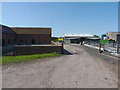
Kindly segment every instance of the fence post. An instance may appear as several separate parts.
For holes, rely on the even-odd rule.
[[[61,45],[62,47],[62,54],[64,54],[64,47],[63,40],[61,44],[63,45]]]
[[[119,52],[120,46],[119,48],[120,44],[120,34],[117,34],[117,54],[119,54]]]

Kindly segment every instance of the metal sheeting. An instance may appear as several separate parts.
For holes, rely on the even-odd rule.
[[[89,34],[76,33],[72,33],[70,34],[63,34],[63,37],[75,38],[80,37],[93,37],[93,35]]]

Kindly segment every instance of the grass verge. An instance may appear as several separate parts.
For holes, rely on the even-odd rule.
[[[63,54],[53,53],[47,53],[45,54],[37,54],[29,55],[15,56],[10,56],[2,57],[2,60],[0,60],[0,64],[5,64],[12,63],[16,63],[26,61],[36,60],[41,58],[54,57],[60,56]]]

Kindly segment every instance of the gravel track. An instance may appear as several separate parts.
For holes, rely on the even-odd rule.
[[[59,57],[43,59],[38,60],[29,62],[15,64],[3,66],[2,69],[2,83],[3,88],[118,88],[118,64],[109,63],[109,60],[108,61],[104,59],[108,59],[110,58],[103,56],[102,57],[94,50],[83,46],[75,45],[65,45],[65,49],[72,53],[71,55],[66,55]]]

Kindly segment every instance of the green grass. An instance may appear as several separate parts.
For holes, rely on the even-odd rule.
[[[29,55],[15,56],[10,56],[2,57],[2,60],[0,60],[0,64],[5,64],[12,63],[16,63],[26,61],[36,60],[41,58],[54,57],[61,56],[61,54],[55,53],[47,53],[45,54],[37,54]]]

